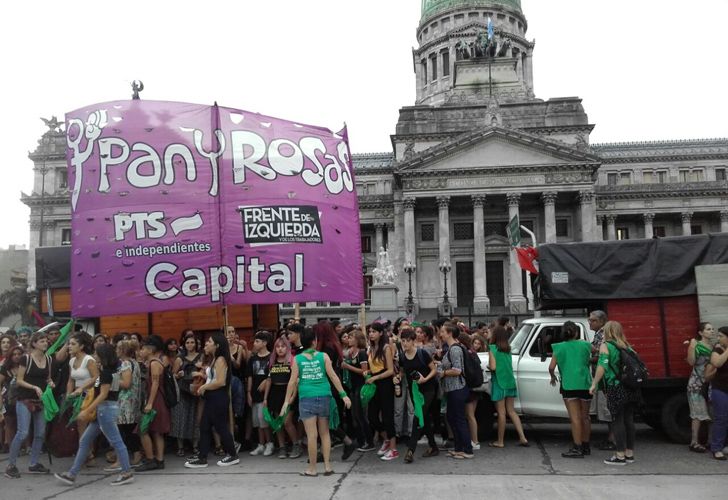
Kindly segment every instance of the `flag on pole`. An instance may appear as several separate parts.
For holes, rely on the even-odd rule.
[[[56,341],[48,350],[46,354],[52,356],[66,341],[68,337],[72,332],[74,328],[75,320],[71,319],[60,331],[61,333],[59,337]]]
[[[536,266],[536,262],[538,258],[538,251],[536,248],[529,246],[523,247],[515,247],[514,249],[517,254],[518,262],[521,268],[533,274],[539,274],[538,270]]]
[[[53,308],[53,303],[51,290],[48,287],[46,290],[46,299],[47,305],[48,315],[52,317],[55,316]]]
[[[494,28],[491,17],[488,17],[487,26],[487,35],[489,40],[492,40],[494,36]]]

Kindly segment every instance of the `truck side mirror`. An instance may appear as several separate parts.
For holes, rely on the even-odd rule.
[[[545,362],[547,358],[547,354],[545,350],[544,343],[542,338],[538,338],[537,341],[537,346],[539,353],[540,351],[540,356],[541,362]]]

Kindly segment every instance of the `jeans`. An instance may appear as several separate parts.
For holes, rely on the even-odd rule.
[[[711,391],[711,400],[713,411],[713,419],[711,445],[711,452],[716,453],[723,450],[728,432],[728,393],[714,388]]]
[[[79,448],[72,466],[68,473],[72,476],[76,477],[87,458],[94,443],[100,432],[104,434],[109,443],[115,450],[123,473],[127,473],[131,470],[127,448],[122,439],[117,424],[119,411],[119,407],[117,401],[104,401],[97,406],[96,410],[97,416],[96,420],[89,423],[80,440]]]
[[[421,434],[425,434],[428,439],[428,444],[430,448],[437,448],[432,425],[431,407],[434,401],[439,407],[439,400],[436,400],[437,389],[434,389],[429,391],[423,391],[424,401],[422,411],[423,413],[424,425],[420,427],[418,418],[415,416],[412,423],[412,430],[408,446],[409,450],[415,451]],[[417,383],[412,380],[412,384]]]
[[[229,422],[229,408],[230,402],[226,388],[220,389],[206,392],[204,396],[204,404],[200,428],[199,458],[206,460],[211,446],[212,436],[213,428],[220,438],[221,444],[225,452],[232,457],[236,456],[234,441],[230,431]]]
[[[22,444],[28,436],[32,419],[34,430],[30,461],[31,466],[37,464],[41,453],[45,435],[46,425],[42,409],[32,413],[22,401],[18,401],[16,405],[17,431],[10,447],[10,453],[8,461],[10,465],[15,466]]]
[[[612,428],[615,436],[616,450],[622,452],[627,449],[633,450],[635,443],[635,436],[634,415],[636,404],[631,402],[626,402],[620,411],[616,414],[612,414]]]
[[[447,418],[454,435],[455,452],[463,452],[469,454],[473,452],[470,433],[465,413],[465,405],[470,394],[470,388],[464,387],[458,390],[447,392]]]

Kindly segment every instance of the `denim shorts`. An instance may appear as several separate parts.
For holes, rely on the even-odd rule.
[[[299,414],[299,420],[303,421],[315,417],[328,418],[330,413],[330,403],[331,397],[327,396],[322,397],[299,398],[299,406],[298,410]]]

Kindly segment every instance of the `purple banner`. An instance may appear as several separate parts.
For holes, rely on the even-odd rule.
[[[97,104],[66,114],[69,178],[72,189],[72,311],[77,318],[224,305],[319,301],[364,302],[359,213],[346,131],[336,134],[329,130],[229,108],[169,102],[133,100]]]

